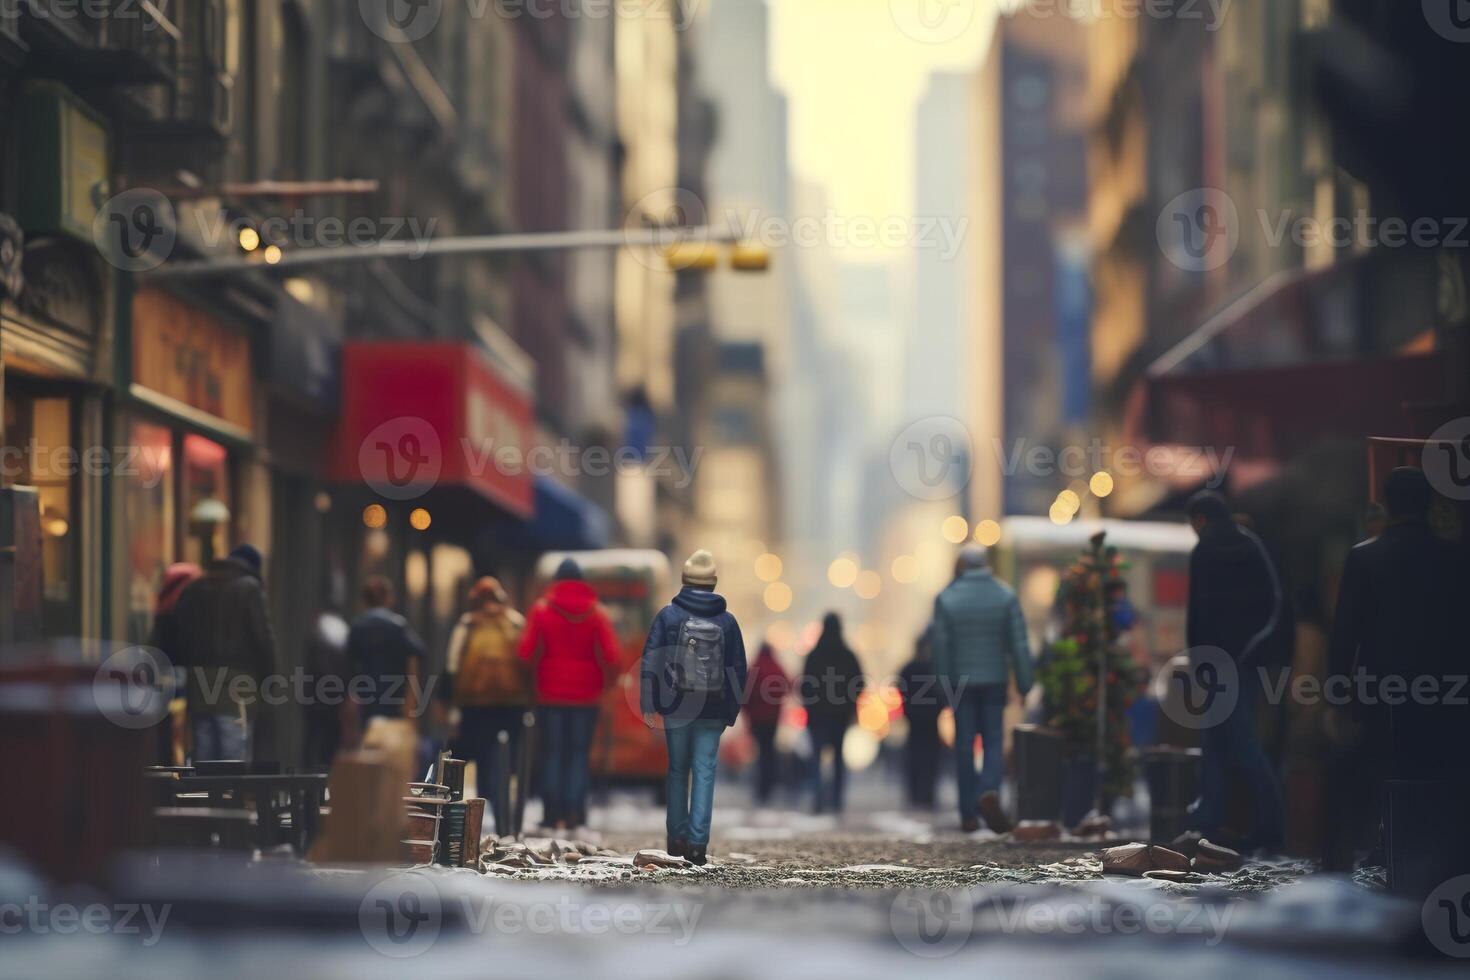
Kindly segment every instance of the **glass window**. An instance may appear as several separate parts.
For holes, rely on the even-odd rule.
[[[70,636],[79,633],[79,588],[77,580],[77,545],[79,532],[75,525],[74,505],[76,480],[82,458],[72,438],[72,401],[65,397],[32,398],[7,393],[4,406],[4,444],[7,448],[3,478],[7,485],[36,487],[39,492],[42,537],[43,629],[46,636]]]
[[[135,421],[129,429],[129,451],[135,455],[131,465],[121,468],[119,482],[127,541],[128,594],[127,598],[129,642],[146,643],[151,633],[154,602],[165,569],[174,560],[176,523],[173,434],[168,428]]]
[[[187,527],[183,560],[203,566],[228,554],[232,537],[232,507],[228,451],[222,445],[193,434],[183,437],[183,514]]]

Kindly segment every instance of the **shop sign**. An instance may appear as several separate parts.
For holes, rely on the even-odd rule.
[[[151,394],[224,423],[226,427],[248,435],[252,427],[251,352],[248,338],[206,313],[155,287],[139,291],[133,302],[132,329],[132,381],[142,395]]]

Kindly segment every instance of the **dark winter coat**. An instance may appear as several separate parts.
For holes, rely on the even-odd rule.
[[[361,698],[363,718],[403,716],[409,691],[409,668],[411,662],[418,663],[422,683],[424,648],[423,643],[404,617],[386,608],[373,608],[353,620],[348,636],[346,654],[351,683],[348,688]]]
[[[1273,637],[1281,620],[1283,602],[1277,571],[1264,545],[1254,533],[1239,526],[1230,514],[1224,511],[1210,518],[1190,559],[1186,634],[1189,648],[1220,647],[1241,666],[1255,660]]]
[[[866,685],[862,669],[854,653],[846,644],[838,630],[828,627],[808,656],[799,683],[800,698],[807,710],[810,721],[820,726],[849,725],[856,718],[858,699]]]
[[[259,700],[259,685],[275,668],[275,640],[261,580],[252,569],[232,559],[213,561],[202,576],[185,588],[173,610],[173,628],[178,666],[187,667],[187,699],[190,712],[235,715],[239,709],[232,697],[233,686],[243,678],[242,689],[250,692],[246,705],[247,713]]]
[[[734,724],[740,712],[742,697],[747,688],[747,659],[741,630],[734,616],[728,612],[725,599],[716,593],[686,586],[656,616],[650,628],[643,652],[640,671],[640,699],[642,712],[685,721],[696,719],[721,721],[729,727]],[[682,624],[692,618],[708,619],[722,630],[724,650],[724,681],[722,698],[701,699],[697,704],[671,689],[666,668],[671,651],[677,643]]]

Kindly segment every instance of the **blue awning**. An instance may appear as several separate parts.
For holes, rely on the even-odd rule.
[[[594,550],[609,547],[612,542],[613,522],[607,511],[582,495],[545,476],[534,477],[534,516],[528,522],[510,522],[498,523],[487,529],[498,547],[529,552]]]

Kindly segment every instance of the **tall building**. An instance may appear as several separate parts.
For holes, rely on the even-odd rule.
[[[1006,465],[1018,446],[1060,449],[1086,419],[1089,388],[1086,284],[1086,38],[1083,27],[1071,17],[1034,17],[1024,11],[998,18],[991,45],[976,77],[974,141],[977,179],[971,225],[978,273],[973,279],[974,319],[967,365],[976,369],[970,385],[977,472],[972,495],[974,515],[1045,514],[1066,482],[1053,473],[1033,473]]]

